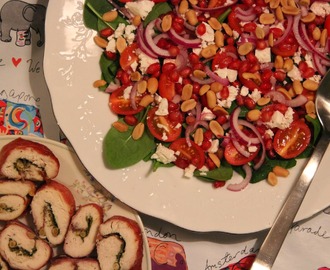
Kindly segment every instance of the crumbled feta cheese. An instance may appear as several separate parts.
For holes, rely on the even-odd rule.
[[[108,36],[108,43],[106,49],[106,51],[109,51],[113,53],[116,53],[116,41],[113,35],[112,34],[109,38]]]
[[[228,86],[229,94],[228,98],[224,100],[222,100],[220,99],[220,95],[218,92],[217,95],[218,99],[217,100],[218,105],[219,105],[225,108],[230,108],[233,101],[235,100],[238,93],[238,89],[236,87],[232,86]]]
[[[233,37],[234,39],[238,39],[240,35],[237,31],[233,30]]]
[[[128,44],[132,44],[135,38],[135,34],[134,31],[136,30],[136,26],[132,25],[127,25],[125,28],[124,37],[128,43]]]
[[[201,115],[201,119],[204,120],[209,121],[216,118],[216,115],[214,114],[213,113],[211,110],[206,107],[204,107],[202,112]]]
[[[163,129],[168,132],[169,130],[168,126],[158,123],[157,122],[157,126],[159,129]]]
[[[166,98],[162,98],[159,104],[159,106],[156,112],[155,113],[156,115],[160,115],[164,116],[169,114],[168,107],[168,100]]]
[[[117,38],[120,37],[124,35],[126,25],[124,23],[120,23],[116,29],[113,35],[115,37],[113,38]]]
[[[123,92],[123,95],[124,99],[130,99],[130,95],[132,88],[132,86],[129,86],[125,88]]]
[[[175,152],[172,150],[166,147],[161,144],[158,144],[156,151],[151,157],[152,159],[156,159],[156,160],[165,164],[167,164],[175,161],[176,159]]]
[[[168,137],[166,133],[167,132],[163,132],[162,136],[162,140],[165,141],[169,138]]]
[[[315,2],[314,1],[310,7],[310,9],[315,15],[320,16],[324,18],[328,15],[330,14],[330,6],[328,2],[324,2],[316,1]]]
[[[249,93],[249,97],[255,101],[256,103],[261,97],[261,93],[258,89],[254,89],[252,93],[250,95]]]
[[[196,35],[203,40],[202,41],[201,47],[204,48],[211,44],[214,44],[214,31],[212,27],[208,24],[204,22],[202,23],[205,25],[206,29],[205,33],[203,35],[199,35],[196,30]]]
[[[240,95],[245,96],[247,96],[249,93],[249,88],[245,87],[247,86],[242,86],[241,90],[240,91]]]
[[[271,25],[270,28],[278,28],[284,31],[285,30],[284,26],[282,22],[279,22],[279,23]]]
[[[314,81],[318,83],[320,82],[322,78],[321,75],[315,75],[309,78],[309,79]]]
[[[280,112],[276,110],[273,114],[272,117],[270,121],[265,123],[269,128],[276,128],[283,129],[288,128],[293,121],[293,116],[294,112],[292,108],[290,106],[285,113],[284,115]]]
[[[140,71],[144,74],[146,73],[147,68],[151,65],[155,63],[159,63],[159,60],[154,58],[149,57],[149,56],[142,52],[141,51],[138,55],[140,67]]]
[[[269,135],[269,138],[273,138],[274,134],[274,132],[270,129],[268,129],[265,131],[265,135],[266,133],[268,137]]]
[[[305,58],[305,62],[307,63],[308,67],[310,67],[314,69],[315,69],[315,67],[313,63],[312,54],[310,53],[306,53]]]
[[[193,177],[193,174],[196,168],[194,165],[190,164],[189,166],[185,168],[184,173],[184,177],[189,178]]]
[[[218,151],[219,147],[219,141],[217,138],[216,140],[212,140],[211,142],[211,146],[210,147],[207,151],[207,152],[212,153],[216,153]]]
[[[127,2],[125,5],[125,6],[130,12],[131,13],[136,16],[140,16],[143,21],[152,9],[154,5],[154,3],[153,1],[145,0],[140,0],[142,1],[131,2]]]
[[[303,79],[301,75],[300,71],[297,66],[294,65],[292,70],[291,70],[286,74],[293,80],[291,81],[297,80],[302,81]]]
[[[255,55],[261,64],[262,63],[270,63],[271,61],[271,49],[272,48],[268,47],[262,50],[256,49],[255,51]]]
[[[222,69],[217,69],[213,72],[215,73],[220,77],[225,79],[226,77],[230,82],[234,82],[237,78],[237,70],[230,69],[226,68],[220,68]]]
[[[256,152],[258,149],[256,146],[249,146],[248,149],[249,152],[252,153]]]
[[[299,51],[295,52],[293,58],[292,56],[294,63],[298,65],[302,60],[301,55],[300,47],[299,46]]]

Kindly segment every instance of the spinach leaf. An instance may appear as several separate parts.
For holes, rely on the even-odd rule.
[[[120,16],[116,16],[118,17],[112,22],[106,22],[102,20],[102,16],[104,12],[105,11],[114,9],[114,8],[108,1],[104,1],[98,0],[100,1],[92,0],[86,0],[85,3],[84,7],[83,16],[84,23],[86,27],[97,31],[100,31],[101,29],[109,27],[113,29],[116,29],[120,23],[123,23],[128,24],[128,23],[125,19]]]
[[[159,17],[160,15],[165,14],[172,11],[172,9],[170,5],[166,2],[162,2],[153,6],[152,10],[149,13],[145,19],[143,23],[144,27],[146,26],[152,21]]]
[[[250,182],[252,183],[256,183],[267,178],[269,171],[270,173],[275,166],[280,166],[287,169],[294,167],[296,164],[296,160],[294,159],[287,159],[289,160],[281,159],[272,159],[266,158],[263,164],[257,171],[253,171],[252,177]],[[236,167],[235,165],[234,169],[235,171],[244,177],[245,173],[241,167]]]
[[[128,131],[124,132],[120,132],[113,127],[109,130],[104,139],[104,156],[105,164],[111,168],[116,169],[128,167],[139,162],[146,156],[156,147],[153,136],[149,132],[145,131],[143,135],[140,139],[136,141],[132,139],[131,134],[133,130],[133,126],[129,126]],[[120,119],[119,121],[124,121]]]
[[[198,170],[194,171],[194,176],[203,181],[209,182],[220,181],[225,181],[231,179],[233,174],[233,168],[229,164],[223,163],[220,167],[210,171],[200,171]]]
[[[174,163],[168,163],[166,164],[153,159],[152,162],[152,169],[154,173],[158,168],[162,167],[166,167],[166,168],[170,167],[174,167],[175,166]]]
[[[306,120],[310,123],[312,124],[313,128],[313,144],[315,144],[322,131],[322,127],[320,122],[318,118],[317,117],[315,118],[309,117],[311,116],[306,115]]]
[[[118,61],[115,61],[108,59],[103,53],[100,58],[100,65],[103,79],[109,83],[113,81],[115,78],[119,65]]]

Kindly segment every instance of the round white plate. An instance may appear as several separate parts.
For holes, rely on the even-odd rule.
[[[19,137],[40,143],[48,147],[60,161],[60,168],[58,176],[53,180],[55,180],[67,186],[74,196],[77,206],[92,202],[97,203],[104,209],[104,220],[105,220],[112,216],[117,215],[124,216],[136,221],[139,225],[143,234],[144,252],[142,268],[145,269],[151,270],[151,261],[148,242],[142,222],[137,212],[116,199],[96,182],[87,170],[83,166],[73,150],[69,147],[61,143],[48,139],[31,136],[21,136],[10,135],[6,136],[0,136],[0,149],[6,144]],[[29,216],[25,216],[20,220],[27,224],[31,224],[28,220]],[[57,250],[54,250],[56,255],[58,255]],[[0,227],[3,225],[0,221]]]
[[[150,172],[151,164],[143,162],[129,168],[118,170],[111,170],[105,167],[102,157],[102,143],[105,136],[116,116],[111,113],[108,107],[108,94],[103,93],[92,87],[92,83],[100,77],[100,69],[98,63],[101,51],[94,43],[92,38],[96,33],[85,28],[82,20],[83,0],[59,0],[49,2],[48,11],[46,19],[46,36],[44,66],[46,80],[50,91],[56,118],[60,126],[72,144],[82,162],[99,182],[118,198],[137,210],[152,216],[160,218],[185,228],[196,231],[220,231],[234,233],[249,233],[265,229],[270,227],[283,202],[302,167],[304,162],[300,162],[298,166],[291,172],[290,177],[280,180],[277,186],[272,187],[264,181],[257,184],[249,185],[243,192],[230,192],[225,188],[213,189],[211,185],[195,179],[184,179],[182,170],[174,168],[162,168],[155,172]],[[330,182],[324,177],[328,174],[322,165],[317,176],[307,196],[297,217],[298,220],[308,217],[330,205]],[[323,164],[330,163],[330,154],[325,156]],[[240,177],[236,176],[232,181],[240,181]]]

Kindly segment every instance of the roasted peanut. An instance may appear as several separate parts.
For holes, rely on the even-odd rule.
[[[104,39],[98,36],[95,36],[93,39],[96,45],[100,47],[101,48],[105,49],[107,47],[108,41],[107,41]]]
[[[218,138],[223,136],[224,134],[224,130],[222,126],[221,127],[220,123],[215,120],[211,120],[209,124],[209,127],[213,134],[217,137],[218,137]]]
[[[222,28],[221,24],[215,17],[211,17],[208,21],[209,25],[213,28],[212,29],[216,30],[220,30]]]
[[[253,50],[253,47],[252,43],[249,42],[245,42],[238,46],[238,53],[243,56],[247,55],[247,54]]]
[[[154,100],[153,96],[149,95],[145,95],[145,97],[144,95],[139,103],[140,106],[146,107],[154,101]]]
[[[274,24],[275,22],[275,18],[274,14],[270,13],[262,13],[259,17],[259,22],[262,24],[267,25]]]
[[[252,122],[259,120],[261,113],[261,111],[257,109],[252,109],[254,110],[249,110],[247,114],[246,115],[247,119]]]
[[[195,108],[197,104],[197,102],[193,99],[188,99],[190,100],[183,101],[183,103],[181,105],[181,111],[186,112],[187,112]]]
[[[211,159],[216,166],[218,168],[219,168],[221,163],[219,157],[214,153],[208,153],[209,158]]]
[[[133,130],[132,135],[133,140],[137,140],[141,138],[144,132],[145,127],[144,123],[141,122],[139,123],[135,126]]]
[[[140,81],[139,81],[137,85],[137,89],[138,93],[143,94],[147,89],[147,81],[143,80],[142,80]]]
[[[211,91],[208,91],[206,94],[207,103],[210,108],[214,108],[216,105],[217,101],[215,92]]]
[[[318,89],[319,83],[317,83],[317,82],[310,79],[308,79],[303,82],[303,87],[308,90],[312,91],[316,91]]]
[[[114,10],[110,10],[112,11],[109,11],[105,13],[102,15],[102,19],[105,21],[110,22],[114,21],[118,16],[118,11]]]
[[[203,48],[201,52],[201,56],[205,58],[209,58],[213,57],[216,53],[218,49],[218,48],[215,44],[211,44],[211,45],[206,46],[208,47]]]
[[[108,83],[104,80],[96,80],[95,82],[94,80],[93,86],[94,88],[98,88],[106,85]]]
[[[184,85],[184,86],[182,90],[181,99],[184,100],[189,100],[191,98],[193,91],[193,85],[189,84],[188,84]]]
[[[275,166],[272,171],[273,171],[273,172],[276,176],[283,177],[287,177],[289,175],[289,171],[287,169],[280,166]]]
[[[277,185],[278,181],[277,177],[274,172],[269,172],[267,177],[267,181],[270,185],[274,186]]]
[[[168,14],[164,16],[162,20],[162,24],[161,25],[163,32],[165,32],[169,31],[172,25],[172,16],[169,14]]]
[[[158,88],[158,80],[156,78],[152,77],[148,79],[147,84],[147,88],[149,92],[149,93],[153,94],[156,93],[156,92]]]
[[[188,10],[185,14],[187,20],[189,24],[194,26],[197,25],[198,21],[197,15],[195,11],[193,9],[189,9],[191,10]]]
[[[117,130],[120,132],[126,132],[128,129],[128,125],[122,122],[116,121],[117,122],[113,122],[112,126]]]
[[[201,128],[197,128],[194,134],[194,141],[197,145],[201,145],[203,141],[204,136],[203,133],[203,129]]]

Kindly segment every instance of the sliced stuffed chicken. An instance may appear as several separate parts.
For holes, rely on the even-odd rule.
[[[125,270],[140,270],[143,256],[143,243],[141,230],[137,222],[128,218],[121,216],[113,216],[99,226],[99,235],[97,243],[97,254],[101,269],[106,270],[118,269]]]
[[[5,145],[0,152],[0,172],[2,176],[16,180],[25,180],[42,181],[55,178],[59,171],[60,164],[57,158],[49,148],[42,144],[32,141],[18,138]]]
[[[102,207],[93,203],[92,203],[81,206],[74,216],[72,218],[65,240],[63,248],[65,253],[70,256],[76,258],[88,256],[93,250],[95,246],[98,229],[100,225],[103,221],[103,211]]]
[[[30,228],[23,224],[18,222],[9,222],[4,229],[0,232],[0,246],[1,244],[0,253],[2,258],[8,263],[11,268],[18,269],[32,270],[41,268],[47,264],[52,255],[52,249],[47,242],[38,238]]]
[[[39,188],[37,191],[31,202],[31,211],[34,223],[38,232],[40,237],[48,240],[54,246],[62,243],[64,240],[72,216],[73,216],[75,209],[75,201],[71,191],[67,187],[60,183],[53,180]]]
[[[97,260],[96,259],[88,258],[77,259],[73,258],[65,257],[60,257],[55,259],[51,262],[51,264],[49,270],[78,270],[76,269],[83,270],[100,270],[99,264]]]

